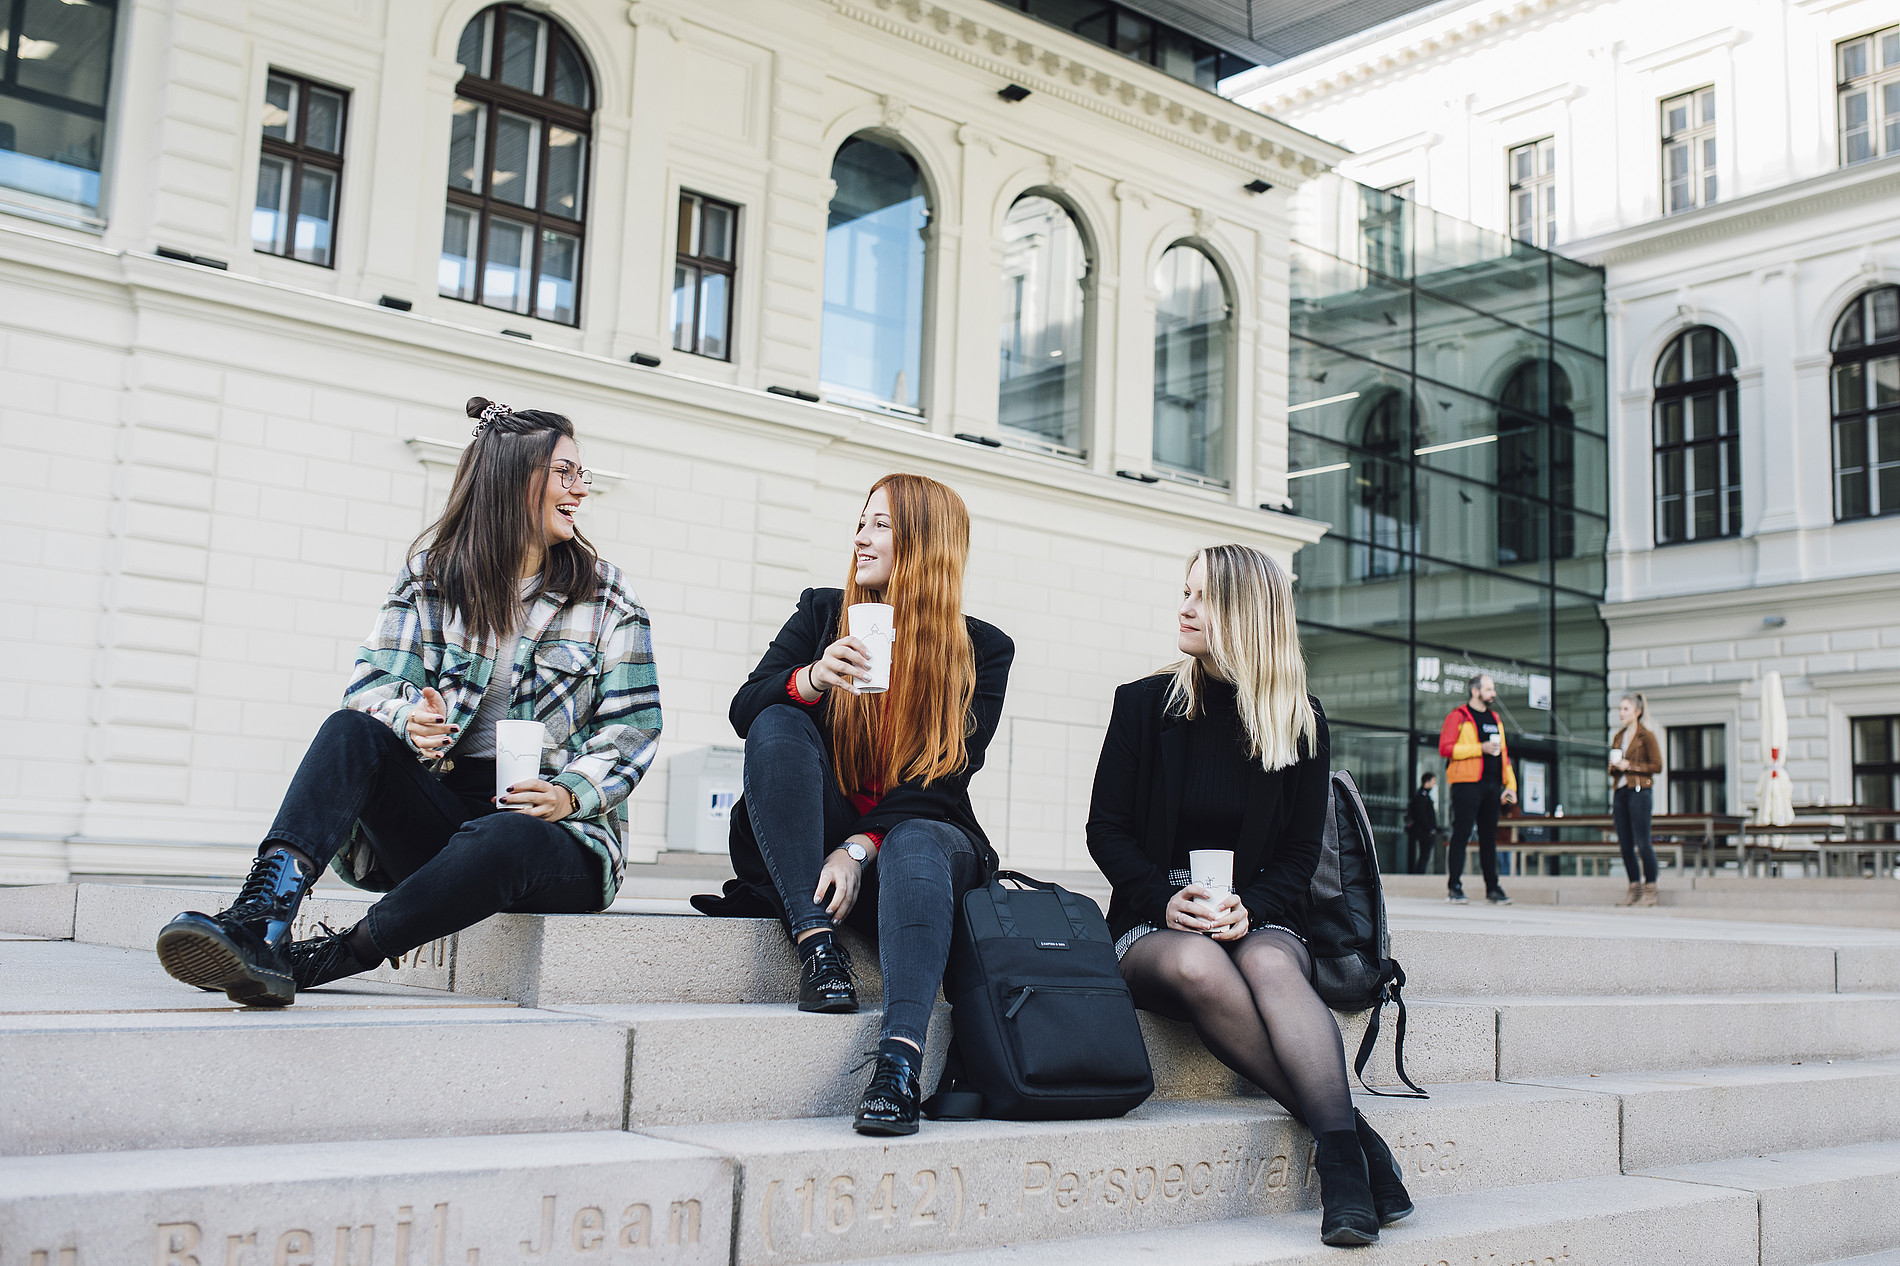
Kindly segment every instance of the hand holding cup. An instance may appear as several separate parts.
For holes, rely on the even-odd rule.
[[[1499,756],[1502,752],[1502,740],[1498,738],[1493,738],[1483,742],[1482,747],[1484,754],[1491,756]]]
[[[811,666],[808,673],[812,687],[821,692],[838,689],[852,690],[856,682],[868,677],[871,664],[869,649],[858,638],[847,636],[836,641],[826,647],[821,658]]]

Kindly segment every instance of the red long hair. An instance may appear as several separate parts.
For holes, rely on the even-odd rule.
[[[912,778],[928,783],[959,772],[969,763],[966,744],[975,685],[974,651],[962,610],[963,582],[970,537],[969,515],[963,499],[948,486],[923,476],[897,473],[879,479],[865,498],[882,489],[889,500],[894,552],[892,572],[881,600],[894,608],[895,635],[889,690],[881,695],[855,695],[843,690],[828,692],[834,771],[843,790],[890,789]],[[855,552],[844,586],[844,604],[836,637],[848,635],[847,612],[852,604],[879,600],[857,582]]]

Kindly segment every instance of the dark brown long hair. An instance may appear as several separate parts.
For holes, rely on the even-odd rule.
[[[973,721],[968,713],[975,689],[974,651],[962,610],[964,575],[971,527],[965,502],[948,486],[923,476],[899,473],[882,477],[869,492],[884,489],[890,506],[894,552],[892,572],[881,599],[893,607],[896,632],[888,694],[863,696],[837,689],[828,694],[835,772],[846,792],[875,785],[886,791],[913,777],[925,784],[959,772],[968,765],[966,739]],[[875,599],[856,580],[855,557],[847,576],[837,637],[847,636],[850,605]]]
[[[543,530],[543,500],[553,451],[562,437],[575,438],[573,423],[564,415],[538,410],[509,410],[476,396],[464,406],[469,417],[479,419],[494,410],[461,456],[444,511],[411,543],[410,556],[425,550],[424,576],[435,585],[472,636],[497,643],[515,628],[523,609],[519,572]],[[573,539],[548,545],[538,581],[528,600],[549,592],[563,594],[569,602],[593,598],[598,586],[598,553],[577,529]]]

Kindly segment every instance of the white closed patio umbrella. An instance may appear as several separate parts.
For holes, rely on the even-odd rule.
[[[1767,750],[1767,766],[1758,785],[1757,802],[1753,820],[1758,825],[1787,826],[1794,821],[1792,786],[1784,766],[1788,735],[1787,712],[1780,675],[1772,669],[1763,675],[1761,709],[1762,741]]]

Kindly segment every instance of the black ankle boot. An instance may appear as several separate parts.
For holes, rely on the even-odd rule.
[[[281,851],[256,859],[235,903],[215,918],[195,911],[182,913],[161,929],[156,947],[161,966],[181,982],[211,990],[223,990],[232,1001],[249,1006],[285,1006],[295,1001],[296,983],[285,949],[292,922],[303,897],[314,880],[290,853]]]
[[[1355,1130],[1338,1130],[1317,1135],[1314,1166],[1320,1179],[1322,1203],[1321,1242],[1334,1246],[1357,1246],[1375,1244],[1379,1239],[1379,1225],[1369,1185],[1365,1154]]]
[[[1355,1112],[1356,1133],[1365,1154],[1370,1188],[1378,1221],[1382,1226],[1396,1223],[1414,1212],[1414,1204],[1403,1183],[1403,1170],[1383,1139],[1362,1114]]]
[[[902,1043],[889,1040],[880,1043],[871,1082],[861,1102],[854,1124],[858,1133],[870,1135],[909,1135],[917,1132],[921,1098],[919,1067],[922,1055]]]
[[[342,932],[335,931],[326,924],[320,924],[324,935],[290,943],[285,947],[296,989],[300,991],[311,989],[370,970],[376,966],[379,959],[364,961],[358,957],[350,940],[355,928]]]
[[[834,934],[822,933],[811,939],[811,945],[799,945],[800,963],[799,1011],[839,1014],[856,1012],[859,1007],[850,953]]]

